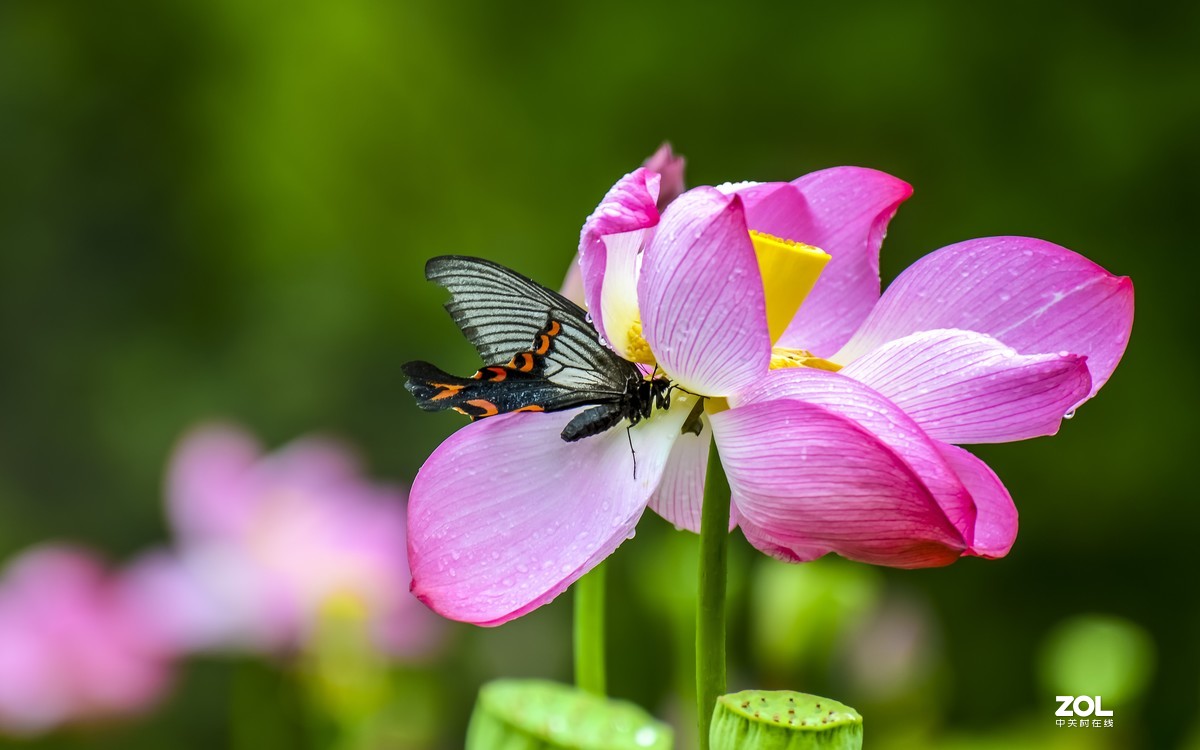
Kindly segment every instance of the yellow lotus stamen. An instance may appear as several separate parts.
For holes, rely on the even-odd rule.
[[[770,369],[780,369],[798,367],[807,367],[835,372],[839,371],[843,366],[834,362],[814,356],[810,353],[804,350],[781,347],[773,347],[770,363]]]
[[[623,351],[626,358],[632,361],[648,365],[656,364],[655,357],[643,335],[641,322],[640,318],[634,318],[620,347]]]
[[[757,257],[764,287],[768,326],[772,343],[778,341],[793,318],[806,296],[810,293],[820,274],[830,258],[828,254],[816,247],[751,230],[750,235]]]
[[[726,410],[730,408],[727,398],[721,397],[710,397],[705,399],[704,404],[705,411],[709,414],[715,414]]]

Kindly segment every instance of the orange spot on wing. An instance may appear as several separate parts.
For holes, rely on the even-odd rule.
[[[535,404],[531,404],[514,410],[514,412],[544,412],[544,407],[540,405]]]
[[[550,325],[546,333],[549,337],[554,337],[558,335],[561,331],[561,326],[558,321],[554,320],[550,320]]]
[[[482,410],[483,413],[476,416],[479,418],[493,416],[499,413],[498,409],[495,404],[485,399],[472,399],[465,402],[468,404]]]
[[[508,372],[505,367],[497,366],[490,366],[476,372],[472,377],[477,380],[481,379],[494,382],[502,381],[506,379]],[[508,367],[512,366],[511,362]]]
[[[541,334],[539,337],[539,343],[535,351],[538,355],[543,355],[547,353],[550,347],[551,337],[547,334]]]
[[[435,383],[433,385],[440,390],[437,394],[432,397],[431,400],[436,401],[451,397],[460,392],[465,387],[461,385],[445,384]]]
[[[514,360],[520,360],[520,364],[516,368],[522,372],[529,372],[533,369],[534,361],[532,354],[528,352],[524,352],[517,356]]]

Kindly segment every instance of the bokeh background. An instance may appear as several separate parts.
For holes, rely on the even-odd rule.
[[[892,222],[881,260],[885,282],[928,251],[970,237],[1015,233],[1053,240],[1135,280],[1138,310],[1130,348],[1110,384],[1053,438],[978,449],[1017,498],[1023,529],[1004,561],[965,560],[945,569],[901,573],[852,565],[775,566],[734,540],[731,687],[785,687],[825,693],[863,710],[872,747],[1182,747],[1200,741],[1200,610],[1194,582],[1200,509],[1192,454],[1197,420],[1196,206],[1200,204],[1200,5],[867,3],[832,5],[699,3],[687,5],[336,2],[14,2],[0,3],[0,550],[5,560],[46,539],[74,540],[102,551],[115,566],[165,539],[162,478],[173,445],[191,425],[216,417],[239,421],[274,446],[311,432],[331,433],[358,446],[371,476],[404,483],[458,420],[420,412],[402,387],[401,364],[417,357],[469,372],[477,363],[421,274],[426,257],[444,253],[482,254],[556,286],[573,254],[582,222],[610,185],[668,138],[688,160],[688,184],[783,179],[840,163],[877,167],[909,181],[917,191]],[[286,661],[216,655],[187,662],[164,701],[145,716],[20,740],[41,747],[322,747]],[[687,724],[687,613],[694,541],[651,516],[611,561],[611,692]],[[457,747],[478,684],[501,674],[570,679],[569,595],[499,630],[447,624],[447,645],[430,663],[395,667],[425,697],[422,747]],[[1111,731],[1054,727],[1055,691],[1094,684],[1117,720]]]

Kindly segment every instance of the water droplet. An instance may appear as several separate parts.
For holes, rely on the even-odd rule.
[[[526,574],[529,570],[528,566],[521,564],[517,564],[517,571],[522,574]]]
[[[1076,409],[1072,409],[1065,414],[1064,414],[1063,418],[1068,420],[1073,418],[1076,413]]]
[[[452,559],[456,561],[460,559],[460,552],[454,549],[451,553]]]
[[[999,298],[1002,302],[1006,302],[1011,299],[1011,295],[1007,293],[1000,293]]]
[[[448,571],[450,577],[452,578],[456,578],[457,574],[455,569],[451,567]]]

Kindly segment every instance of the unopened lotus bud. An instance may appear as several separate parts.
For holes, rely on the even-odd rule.
[[[722,696],[717,701],[710,733],[710,750],[862,750],[862,718],[854,709],[827,698],[788,691],[749,690]]]
[[[656,720],[634,704],[593,695],[570,686],[547,681],[506,679],[492,682],[481,689],[468,729],[466,750],[670,750],[673,746],[673,734],[670,727]]]

